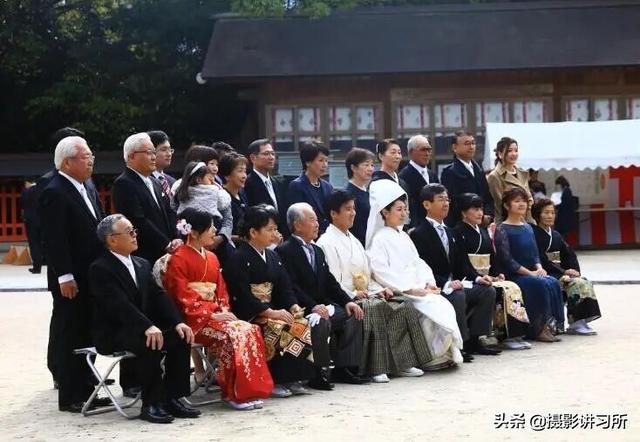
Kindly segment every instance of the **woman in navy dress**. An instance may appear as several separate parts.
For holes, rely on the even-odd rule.
[[[515,282],[522,290],[530,324],[527,334],[528,338],[544,342],[553,342],[561,340],[554,335],[564,332],[564,307],[561,289],[558,280],[552,277],[548,276],[541,263],[532,227],[524,221],[529,207],[528,196],[521,188],[513,188],[502,195],[502,208],[504,212],[504,222],[496,228],[495,239],[496,254],[497,260],[507,279]]]
[[[355,205],[356,213],[354,222],[350,232],[362,243],[364,248],[365,243],[367,226],[370,210],[370,206],[368,186],[374,171],[374,154],[370,151],[365,149],[354,147],[347,155],[345,161],[347,173],[349,180],[346,189],[349,192],[355,197]]]

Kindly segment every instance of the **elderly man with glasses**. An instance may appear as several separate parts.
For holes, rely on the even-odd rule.
[[[151,273],[151,265],[147,260],[131,255],[137,248],[137,231],[126,217],[118,213],[106,217],[97,226],[97,237],[108,250],[92,263],[89,272],[89,280],[92,291],[94,312],[93,328],[94,344],[99,353],[108,354],[120,351],[129,351],[137,355],[131,361],[141,385],[143,402],[140,418],[153,423],[170,423],[175,417],[192,418],[200,416],[200,411],[187,406],[181,399],[190,394],[190,345],[194,338],[193,332],[183,321],[171,299],[155,282]]]

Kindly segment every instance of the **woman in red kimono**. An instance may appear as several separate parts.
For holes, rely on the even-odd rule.
[[[163,281],[163,285],[183,314],[185,322],[193,329],[196,342],[204,345],[218,357],[217,380],[222,389],[222,399],[233,408],[241,410],[261,408],[262,403],[260,399],[269,397],[273,388],[273,382],[265,357],[264,343],[259,326],[240,320],[230,311],[229,300],[225,282],[222,277],[219,262],[215,255],[206,248],[214,243],[215,229],[212,218],[209,214],[192,209],[186,209],[179,216],[178,229],[185,239],[185,244],[179,247],[168,261]]]

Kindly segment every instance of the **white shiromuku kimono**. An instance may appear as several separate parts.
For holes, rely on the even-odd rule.
[[[371,210],[367,230],[367,254],[374,279],[380,284],[400,292],[418,288],[424,288],[430,283],[436,285],[432,270],[420,257],[411,239],[402,229],[384,226],[381,210],[404,194],[404,190],[397,184],[389,180],[380,180],[372,183],[370,187],[371,203]],[[418,297],[405,294],[405,296],[422,315],[421,324],[431,352],[434,357],[432,364],[436,365],[451,360],[457,363],[463,362],[461,351],[463,343],[456,319],[455,311],[450,302],[440,295],[430,295]]]
[[[324,252],[329,269],[344,290],[353,298],[357,291],[366,291],[369,297],[356,301],[366,311],[363,326],[363,346],[361,370],[365,375],[372,375],[393,373],[417,366],[423,367],[431,364],[433,357],[421,327],[420,313],[413,308],[412,303],[400,298],[391,299],[388,303],[382,296],[377,297],[385,289],[373,279],[365,250],[359,240],[349,232],[343,232],[331,224],[317,242]]]

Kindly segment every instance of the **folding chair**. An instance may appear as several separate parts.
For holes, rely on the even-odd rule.
[[[206,355],[204,346],[202,344],[194,343],[191,348],[197,352],[203,361],[205,369],[204,381],[198,383],[195,379],[195,374],[194,377],[194,386],[191,391],[191,395],[203,387],[207,393],[219,392],[220,388],[215,385],[215,367]],[[221,402],[221,398],[207,399],[198,401],[192,400],[188,398],[184,398],[184,401],[188,404],[192,406],[198,407],[215,403]]]
[[[138,419],[139,413],[132,415],[124,411],[124,409],[131,407],[140,400],[141,394],[139,393],[135,398],[120,404],[105,382],[109,377],[114,368],[124,359],[134,358],[135,354],[126,351],[114,353],[110,355],[101,355],[113,359],[113,360],[104,373],[104,375],[99,372],[95,366],[93,359],[98,353],[95,347],[89,347],[74,350],[74,354],[85,355],[86,361],[98,382],[94,390],[83,406],[82,413],[85,416],[95,415],[105,413],[116,410],[123,416],[128,419]],[[111,401],[113,405],[94,409],[90,409],[100,390],[104,390]]]

